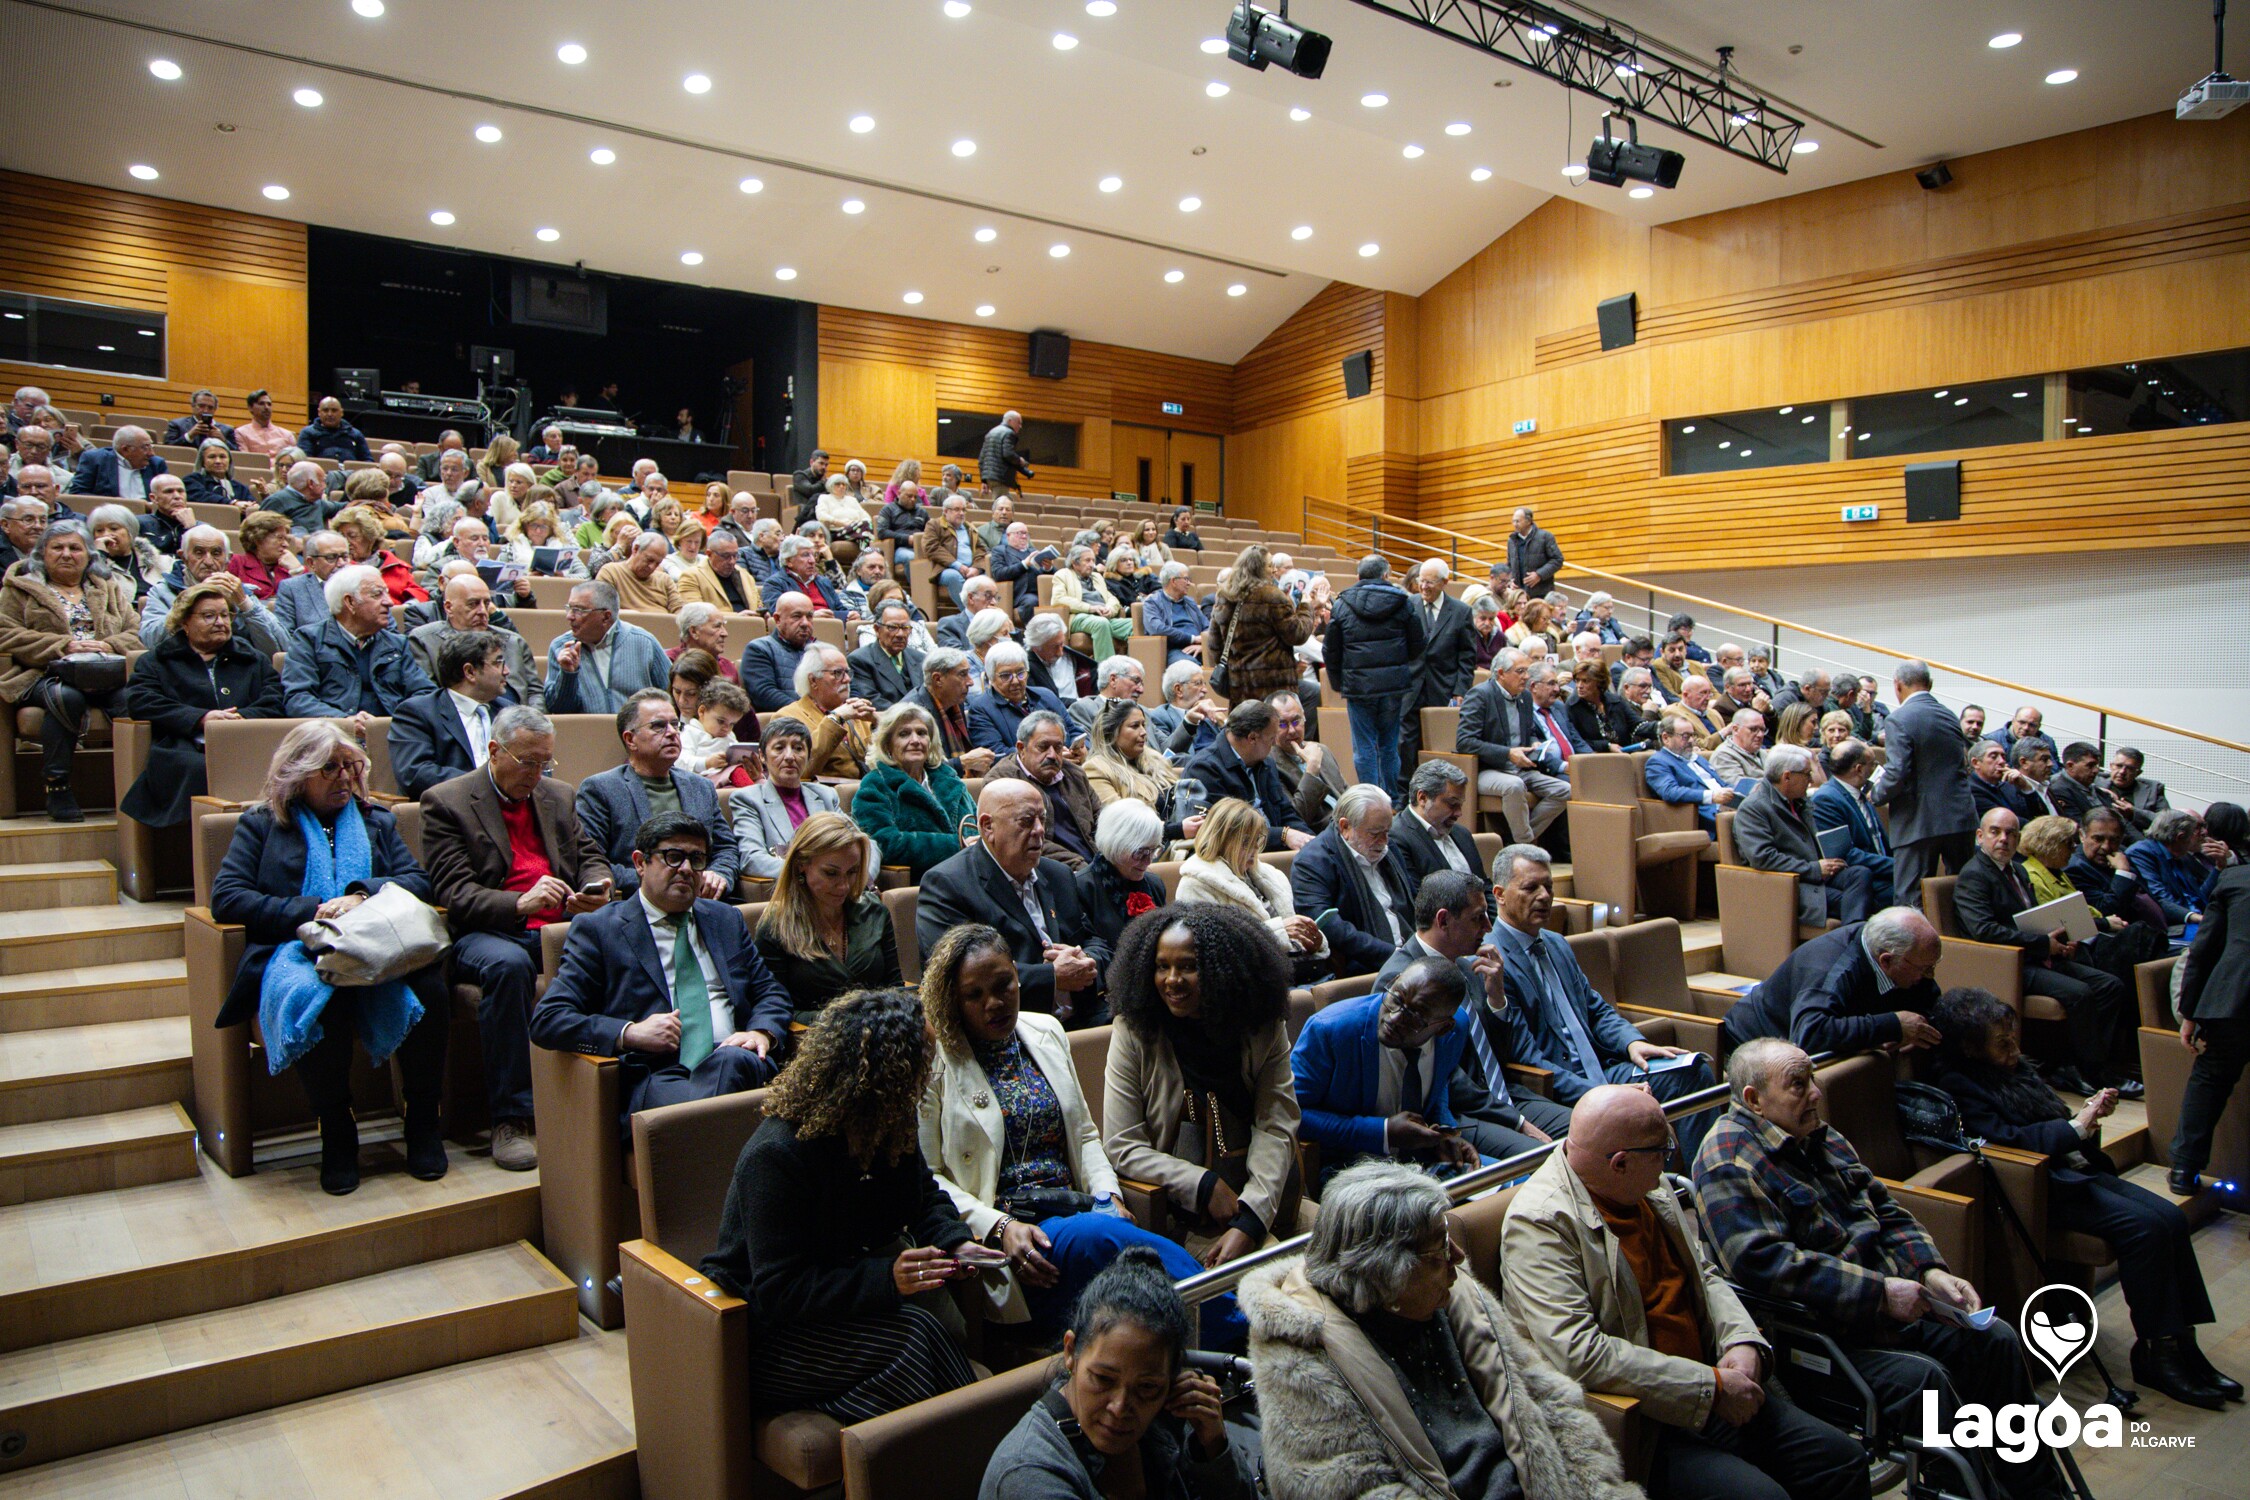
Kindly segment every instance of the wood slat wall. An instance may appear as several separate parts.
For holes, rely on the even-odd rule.
[[[161,312],[167,317],[168,378],[160,380],[0,363],[0,383],[41,385],[61,406],[98,411],[102,394],[113,395],[117,413],[170,416],[186,412],[188,395],[206,385],[221,397],[222,420],[243,420],[242,396],[262,386],[275,396],[275,421],[294,426],[308,421],[306,375],[306,232],[301,224],[17,173],[0,172],[0,288]]]
[[[1384,348],[1384,293],[1339,282],[1325,287],[1234,366],[1235,426],[1246,430],[1344,405],[1346,398],[1340,362],[1348,356],[1366,349],[1374,353],[1374,392],[1383,393],[1388,372]]]

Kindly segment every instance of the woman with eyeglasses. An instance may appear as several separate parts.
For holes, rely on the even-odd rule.
[[[358,1140],[349,1086],[354,1042],[378,1066],[395,1055],[402,1083],[407,1170],[417,1178],[434,1181],[448,1169],[438,1112],[451,1007],[440,960],[400,979],[369,987],[330,988],[298,940],[298,928],[315,919],[341,916],[393,882],[427,903],[433,897],[429,878],[403,842],[392,814],[365,796],[367,757],[341,721],[316,718],[291,729],[273,754],[260,802],[242,814],[212,889],[212,917],[247,930],[245,955],[214,1023],[222,1030],[256,1020],[272,1072],[294,1065],[321,1127],[320,1186],[329,1194],[349,1194],[359,1183]]]
[[[839,811],[812,815],[798,830],[782,859],[773,893],[758,920],[755,935],[758,955],[791,995],[799,1024],[807,1024],[837,996],[856,990],[886,988],[901,983],[901,968],[889,913],[870,883],[873,848],[868,836]]]
[[[110,584],[110,565],[97,553],[85,525],[74,520],[52,523],[0,584],[0,699],[10,711],[39,708],[46,806],[49,818],[57,823],[85,821],[72,789],[73,761],[95,709],[113,718],[123,710],[125,660],[141,647],[134,612]]]

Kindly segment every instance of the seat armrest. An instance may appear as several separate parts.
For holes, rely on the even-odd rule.
[[[183,951],[186,965],[194,1117],[199,1145],[229,1176],[244,1177],[253,1172],[252,1092],[256,1070],[248,1022],[221,1029],[214,1024],[246,948],[246,932],[240,925],[215,923],[207,907],[195,906],[184,912]]]
[[[2011,1227],[2004,1224],[1987,1227],[2000,1246],[1998,1254],[1987,1256],[1998,1264],[1988,1267],[1988,1274],[2006,1267],[2006,1281],[1987,1290],[1994,1299],[2012,1303],[2047,1280],[2042,1264],[2054,1248],[2048,1217],[2051,1164],[2044,1155],[2011,1147],[1987,1145],[1982,1152],[2006,1201],[1992,1206],[2003,1215],[2011,1205],[2038,1247],[2036,1256],[2026,1249]]]
[[[1511,1090],[1520,1087],[1542,1097],[1551,1097],[1553,1072],[1545,1068],[1525,1064],[1507,1063],[1503,1065]]]
[[[1640,1399],[1604,1392],[1586,1392],[1583,1398],[1587,1409],[1595,1416],[1620,1456],[1626,1479],[1637,1483],[1645,1479],[1649,1473],[1656,1430],[1642,1413]]]
[[[749,1384],[751,1321],[746,1304],[724,1292],[692,1268],[646,1240],[633,1240],[619,1247],[624,1306],[634,1332],[628,1348],[641,1493],[687,1500],[735,1500],[753,1493],[755,1437]]]
[[[1614,1008],[1646,1036],[1648,1029],[1642,1022],[1661,1021],[1669,1027],[1669,1045],[1679,1046],[1705,1055],[1712,1063],[1715,1074],[1718,1070],[1720,1023],[1705,1016],[1638,1005],[1618,1004]]]
[[[1167,1238],[1179,1239],[1169,1196],[1164,1189],[1156,1184],[1119,1177],[1119,1194],[1122,1204],[1140,1226]]]
[[[530,1050],[536,1129],[547,1166],[540,1197],[545,1254],[573,1281],[583,1313],[603,1328],[619,1327],[623,1305],[608,1285],[618,1272],[617,1243],[639,1234],[637,1194],[626,1177],[620,1124],[623,1109],[621,1071],[617,1058],[558,1051],[535,1045]]]
[[[1949,1270],[1974,1284],[1982,1284],[1984,1269],[1982,1255],[1982,1205],[1978,1197],[1883,1178],[1886,1188],[1929,1232]],[[1933,1172],[1949,1166],[1950,1161],[1928,1170]],[[1967,1157],[1957,1159],[1973,1168]]]

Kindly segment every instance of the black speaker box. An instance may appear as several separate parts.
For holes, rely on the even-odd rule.
[[[1952,521],[1960,519],[1960,460],[1912,463],[1903,470],[1908,522]]]
[[[1053,380],[1065,379],[1069,372],[1071,341],[1068,335],[1054,330],[1035,330],[1029,336],[1029,353],[1028,372],[1032,377]]]
[[[1597,307],[1601,347],[1606,351],[1628,346],[1635,342],[1637,334],[1637,297],[1633,292],[1602,300]]]
[[[1370,394],[1372,387],[1372,351],[1362,351],[1346,357],[1341,363],[1347,398],[1358,398]]]

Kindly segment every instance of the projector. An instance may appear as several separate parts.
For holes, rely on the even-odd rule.
[[[2225,117],[2238,108],[2250,103],[2250,82],[2236,80],[2222,72],[2216,72],[2190,87],[2177,101],[2176,118],[2180,120],[2217,120]]]

